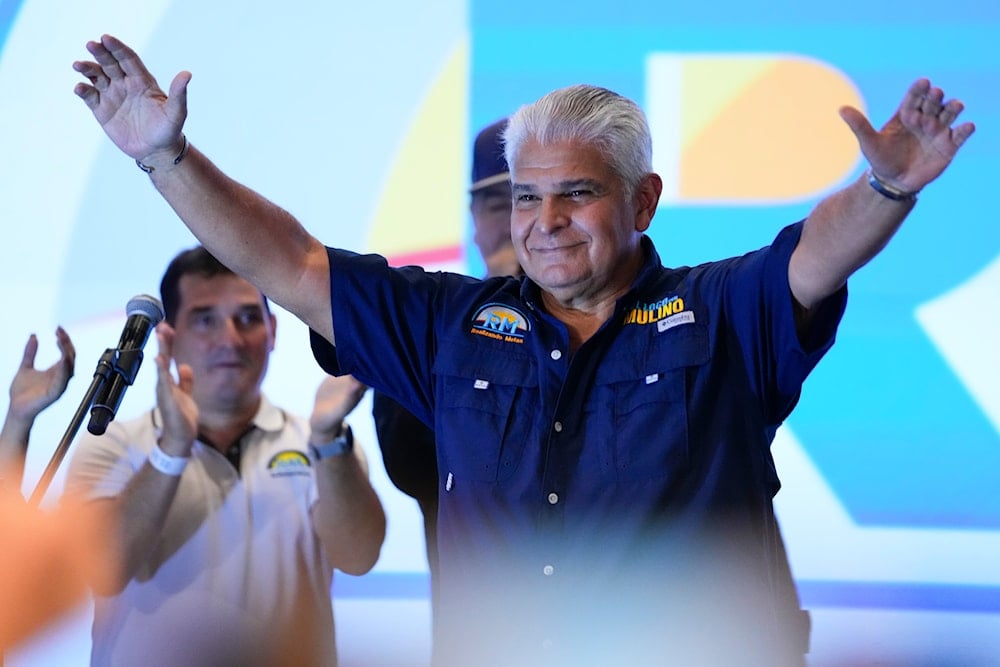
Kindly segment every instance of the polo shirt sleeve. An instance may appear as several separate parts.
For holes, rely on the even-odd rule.
[[[770,246],[722,264],[726,273],[723,290],[723,305],[727,319],[731,324],[729,345],[742,356],[753,391],[760,401],[769,422],[776,425],[783,421],[797,402],[803,381],[834,343],[837,328],[846,307],[847,295],[846,285],[817,306],[811,318],[809,330],[801,338],[795,324],[795,305],[788,279],[788,268],[791,256],[800,238],[803,222],[798,222],[781,230]]]
[[[103,436],[87,435],[81,439],[71,459],[66,481],[65,492],[67,496],[90,499],[109,498],[116,496],[124,490],[130,480],[144,464],[148,454],[140,449],[128,445],[132,437],[120,422],[112,422]]]
[[[383,257],[376,255],[360,255],[353,252],[328,248],[331,277],[331,307],[336,347],[312,331],[310,337],[314,357],[325,371],[333,375],[351,374],[364,383],[392,397],[426,423],[432,423],[432,367],[434,352],[437,346],[434,326],[437,303],[441,297],[441,274],[429,273],[418,267],[390,268]]]

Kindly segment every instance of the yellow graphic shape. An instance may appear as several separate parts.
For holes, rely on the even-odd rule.
[[[861,155],[855,138],[839,116],[838,109],[846,104],[864,110],[864,103],[856,87],[843,73],[820,61],[789,55],[719,55],[697,56],[674,56],[669,68],[660,69],[679,78],[668,86],[676,95],[679,146],[655,146],[654,150],[675,150],[675,170],[673,194],[677,203],[742,203],[765,204],[798,201],[815,196],[840,184],[854,169]]]
[[[467,208],[466,178],[468,74],[469,64],[467,38],[463,37],[452,51],[437,77],[431,84],[397,153],[369,228],[368,249],[388,257],[401,256],[435,258],[457,256],[461,246]]]

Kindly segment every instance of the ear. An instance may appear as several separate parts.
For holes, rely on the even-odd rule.
[[[650,173],[643,177],[636,188],[634,196],[636,207],[635,227],[637,231],[644,232],[648,229],[654,216],[663,187],[662,180],[658,174]]]
[[[269,313],[269,317],[271,329],[271,339],[269,349],[269,351],[273,351],[275,347],[276,336],[277,320],[276,316],[272,313]]]

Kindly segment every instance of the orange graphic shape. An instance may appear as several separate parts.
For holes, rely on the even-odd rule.
[[[685,132],[679,167],[679,197],[681,201],[748,201],[754,203],[801,200],[817,195],[839,184],[856,166],[860,153],[855,139],[836,111],[846,104],[863,110],[863,102],[856,88],[842,73],[821,62],[795,57],[767,57],[749,64],[742,58],[685,59],[681,89],[682,105],[681,127],[695,132]],[[738,81],[724,101],[717,100],[719,83],[732,82],[734,73]],[[702,115],[714,109],[714,116]],[[745,77],[753,69],[751,80]]]

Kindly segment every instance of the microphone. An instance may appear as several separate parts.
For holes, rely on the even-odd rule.
[[[89,432],[95,435],[102,435],[109,424],[114,418],[125,391],[134,381],[143,357],[142,350],[155,326],[164,319],[165,315],[161,302],[152,296],[142,294],[134,297],[127,303],[126,310],[127,320],[119,341],[117,347],[107,349],[98,364],[95,374],[103,377],[104,381],[94,398],[91,408],[91,416],[87,427]]]

